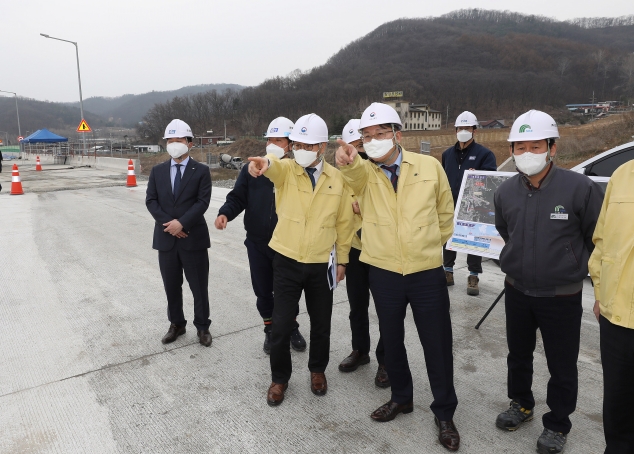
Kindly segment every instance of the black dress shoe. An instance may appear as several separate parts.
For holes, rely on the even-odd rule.
[[[179,326],[172,323],[169,328],[168,331],[162,339],[162,343],[167,344],[173,342],[181,335],[186,333],[186,325]]]
[[[384,365],[379,365],[376,373],[375,380],[375,385],[378,387],[383,388],[387,388],[391,386],[391,383],[387,372]]]
[[[351,372],[357,370],[358,366],[367,364],[370,362],[370,358],[368,354],[361,355],[358,350],[353,350],[350,355],[345,358],[339,365],[338,367],[341,372]]]
[[[291,332],[290,342],[291,346],[295,351],[302,352],[306,350],[307,345],[305,339],[299,331],[297,327]]]
[[[440,442],[447,450],[452,451],[458,451],[460,444],[460,437],[456,427],[453,420],[445,421],[439,421],[437,417],[435,417],[435,422],[439,430],[439,434],[438,438]]]
[[[413,401],[406,404],[399,404],[390,400],[389,402],[383,405],[376,410],[371,414],[371,418],[376,421],[381,422],[385,422],[393,420],[399,413],[407,414],[413,412]]]
[[[212,342],[212,337],[209,330],[205,330],[199,330],[198,333],[199,340],[200,344],[207,347],[211,346]]]

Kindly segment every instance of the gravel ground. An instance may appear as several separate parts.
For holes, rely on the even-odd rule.
[[[222,188],[233,189],[233,188],[235,184],[235,180],[220,180],[216,181],[212,181],[212,186]]]

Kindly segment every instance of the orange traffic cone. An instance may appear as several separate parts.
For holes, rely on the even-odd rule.
[[[127,188],[128,187],[136,187],[137,185],[134,167],[133,161],[130,158],[128,165]]]
[[[20,195],[24,194],[17,164],[14,163],[12,171],[12,182],[10,195]]]
[[[42,167],[41,165],[40,158],[38,155],[36,158],[36,171],[42,171]]]

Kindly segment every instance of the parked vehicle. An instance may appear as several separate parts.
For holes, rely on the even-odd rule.
[[[233,157],[227,154],[220,154],[220,167],[238,170],[240,170],[244,164],[244,163],[241,157]]]
[[[616,147],[595,156],[573,167],[571,170],[580,173],[590,176],[610,177],[618,167],[634,158],[634,141]]]

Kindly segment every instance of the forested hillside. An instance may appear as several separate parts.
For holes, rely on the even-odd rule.
[[[323,116],[336,134],[351,116],[355,116],[372,101],[380,100],[383,91],[404,91],[406,101],[428,103],[445,114],[448,105],[450,119],[465,109],[473,111],[481,118],[511,117],[533,107],[555,113],[565,111],[565,104],[589,102],[594,92],[596,100],[619,100],[631,104],[634,100],[634,16],[619,18],[589,18],[568,22],[561,22],[546,18],[512,13],[471,9],[457,11],[438,18],[402,19],[387,23],[343,48],[323,65],[306,72],[296,71],[287,76],[270,79],[257,86],[231,93],[219,112],[210,104],[205,104],[202,94],[177,98],[152,110],[140,132],[148,137],[157,137],[162,125],[174,117],[189,119],[196,131],[219,128],[224,120],[229,120],[232,130],[246,134],[259,134],[272,118],[282,114],[294,119],[303,114],[314,111]]]

